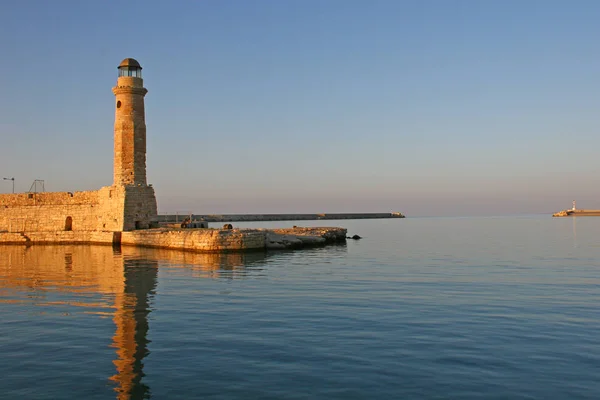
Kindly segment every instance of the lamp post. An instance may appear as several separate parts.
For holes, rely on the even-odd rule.
[[[3,180],[11,180],[12,182],[12,191],[13,195],[15,193],[14,189],[14,185],[15,179],[14,177],[10,178],[3,178]]]

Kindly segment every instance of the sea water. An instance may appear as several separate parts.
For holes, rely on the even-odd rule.
[[[162,250],[92,246],[1,246],[0,256],[0,399],[187,399],[196,398],[237,399],[600,399],[600,218],[552,218],[545,216],[470,218],[418,218],[348,221],[315,221],[233,224],[239,226],[341,225],[364,239],[318,249],[245,254],[209,255]]]

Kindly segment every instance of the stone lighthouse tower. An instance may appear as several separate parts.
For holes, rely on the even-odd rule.
[[[131,58],[125,58],[118,67],[119,74],[117,84],[112,90],[116,98],[116,106],[114,132],[114,185],[146,185],[146,132],[144,100],[147,90],[143,87],[142,68],[136,60]]]
[[[146,132],[144,98],[147,92],[143,85],[142,68],[138,61],[132,58],[125,58],[118,67],[118,77],[117,84],[112,90],[116,98],[115,105],[114,146],[114,179],[110,196],[116,209],[122,209],[123,217],[117,219],[117,230],[145,229],[151,226],[157,215],[157,207],[154,190],[147,182],[146,173]]]

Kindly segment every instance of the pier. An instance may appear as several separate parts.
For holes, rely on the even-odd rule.
[[[563,210],[552,215],[554,217],[569,217],[590,216],[600,216],[600,210],[594,210],[578,209],[572,210],[574,209],[570,209],[566,210]]]
[[[158,215],[158,222],[163,223],[174,223],[181,222],[187,217],[191,217],[191,221],[222,222],[250,222],[273,221],[328,220],[368,219],[376,219],[405,218],[405,216],[399,212],[393,212],[389,213],[331,213],[309,214],[217,214],[204,215],[200,214],[166,214]]]
[[[588,216],[600,216],[600,210],[582,209],[577,209],[575,199],[572,203],[572,208],[560,211],[551,215],[554,217],[567,217]]]

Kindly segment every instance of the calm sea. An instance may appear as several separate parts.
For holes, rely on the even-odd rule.
[[[207,255],[147,249],[76,246],[0,247],[0,399],[194,399],[600,399],[600,217],[554,219],[548,216],[486,218],[409,218],[402,220],[380,220],[235,224],[239,226],[343,225],[364,239],[321,249],[241,255]]]

